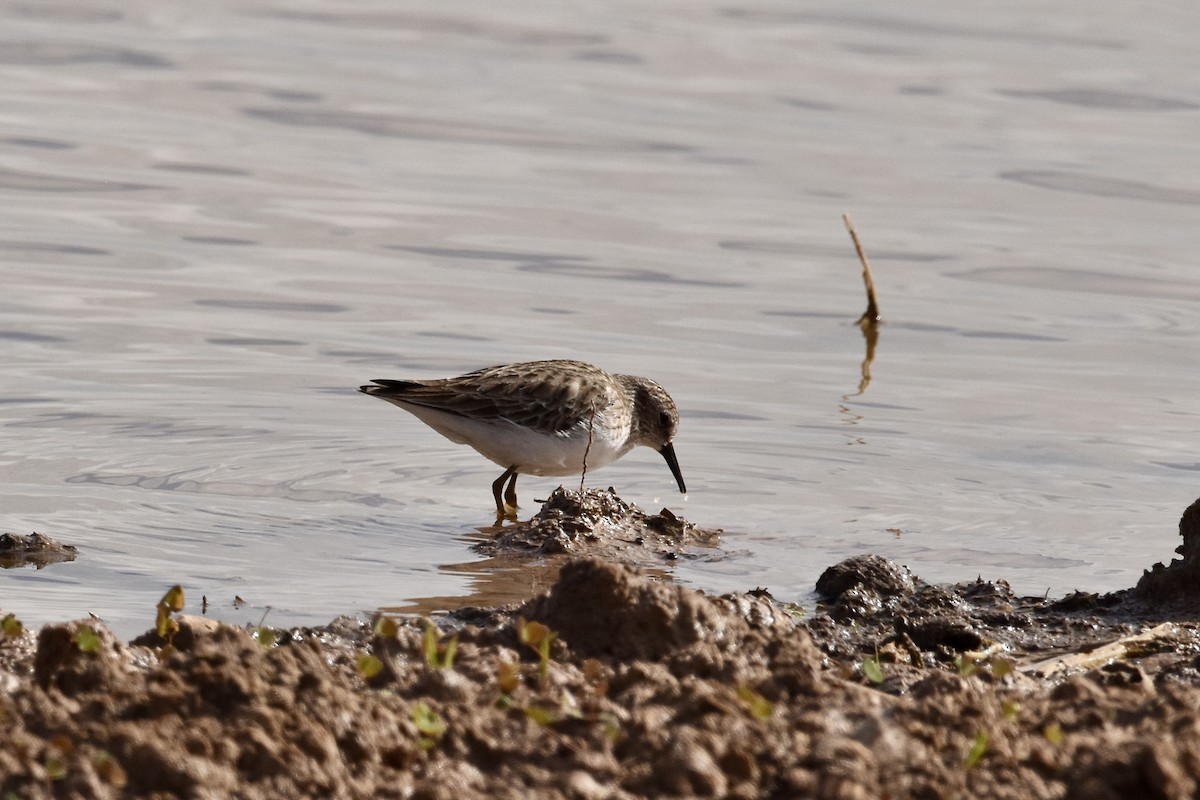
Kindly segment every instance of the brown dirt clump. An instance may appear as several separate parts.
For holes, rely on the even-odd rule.
[[[342,620],[326,628],[282,631],[271,641],[252,632],[185,616],[169,647],[151,635],[124,645],[93,621],[72,622],[0,640],[0,795],[24,798],[480,798],[801,797],[860,798],[1188,798],[1200,791],[1200,633],[1183,612],[1164,616],[1136,592],[1071,596],[1058,601],[1018,597],[1001,581],[932,586],[884,559],[866,555],[835,566],[820,583],[829,611],[806,615],[774,601],[766,590],[712,598],[626,566],[589,559],[569,562],[546,594],[510,609],[468,610],[432,622],[381,617],[372,625]]]

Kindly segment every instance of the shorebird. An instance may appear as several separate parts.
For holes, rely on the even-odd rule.
[[[679,418],[674,401],[659,384],[646,378],[608,373],[590,364],[569,360],[550,360],[494,366],[451,378],[430,380],[375,380],[359,389],[408,411],[452,442],[469,445],[505,470],[492,485],[498,518],[515,518],[517,503],[515,486],[518,475],[559,476],[578,474],[610,464],[640,444],[654,449],[663,456],[683,494],[686,490],[673,445]]]

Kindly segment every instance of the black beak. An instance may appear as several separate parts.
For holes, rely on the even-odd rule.
[[[659,451],[663,456],[678,484],[681,493],[686,494],[686,488],[672,443],[666,443]]]

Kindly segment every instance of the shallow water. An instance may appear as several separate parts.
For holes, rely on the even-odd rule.
[[[354,388],[372,377],[437,377],[513,360],[570,356],[661,381],[684,413],[677,451],[691,494],[683,501],[659,456],[642,449],[588,479],[652,510],[665,504],[700,525],[724,528],[728,560],[677,564],[677,577],[710,592],[768,586],[778,598],[804,600],[822,568],[866,550],[897,559],[928,580],[1006,577],[1023,594],[1123,588],[1177,545],[1176,520],[1198,492],[1200,241],[1200,82],[1193,65],[1197,10],[1157,8],[1153,15],[1107,0],[1079,12],[1032,2],[1005,5],[1003,17],[956,3],[799,3],[561,5],[307,2],[0,4],[0,347],[6,369],[0,388],[0,527],[19,534],[35,530],[81,547],[75,563],[0,573],[0,605],[31,624],[94,612],[128,635],[149,626],[155,601],[175,581],[222,619],[304,624],[383,606],[424,609],[516,598],[542,579],[510,565],[483,564],[468,548],[489,517],[494,466]],[[872,261],[886,323],[861,393],[864,340],[853,322],[866,303],[841,213],[850,211]],[[527,512],[557,483],[527,476],[520,483]]]

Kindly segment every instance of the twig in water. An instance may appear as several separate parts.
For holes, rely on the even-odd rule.
[[[859,324],[876,324],[881,320],[876,298],[873,279],[868,260],[856,232],[851,219],[848,213],[843,213],[843,219],[861,262],[863,269],[863,277],[868,299],[867,309],[859,319]]]

